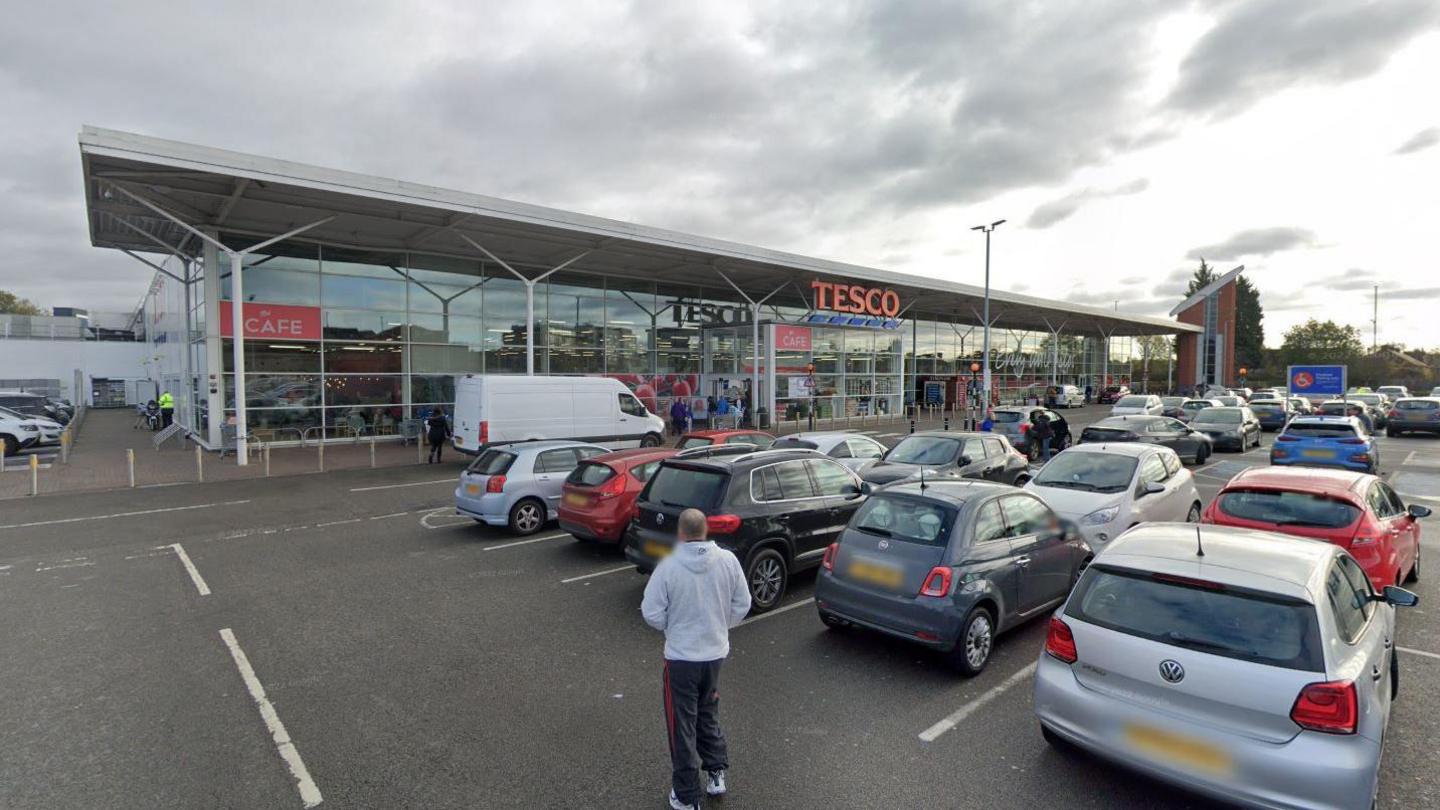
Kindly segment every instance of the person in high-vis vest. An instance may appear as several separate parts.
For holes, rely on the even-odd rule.
[[[161,423],[162,429],[168,427],[173,423],[174,407],[174,398],[168,390],[159,395],[159,404],[161,412]]]

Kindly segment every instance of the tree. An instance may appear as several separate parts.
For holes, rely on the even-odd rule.
[[[1331,364],[1348,363],[1361,355],[1364,351],[1358,328],[1348,325],[1342,326],[1330,320],[1322,322],[1311,319],[1305,323],[1297,325],[1286,331],[1281,349],[1281,353],[1287,365],[1308,364]]]
[[[5,290],[0,290],[0,314],[37,315],[45,314],[38,306],[28,300],[19,297],[15,294]]]
[[[1202,258],[1199,266],[1192,277],[1184,294],[1183,298],[1188,298],[1209,284],[1216,280],[1218,276],[1210,265]]]
[[[1242,275],[1237,279],[1236,296],[1237,302],[1235,360],[1238,366],[1254,369],[1261,367],[1264,359],[1264,344],[1263,309],[1260,303],[1258,290]]]

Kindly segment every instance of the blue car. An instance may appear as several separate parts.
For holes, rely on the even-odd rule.
[[[1379,447],[1357,418],[1345,416],[1301,416],[1292,420],[1275,439],[1270,456],[1272,465],[1287,465],[1333,467],[1373,474],[1379,473]]]
[[[1262,430],[1268,432],[1282,429],[1289,419],[1296,414],[1287,403],[1277,400],[1263,400],[1261,401],[1252,401],[1249,406],[1260,423]]]

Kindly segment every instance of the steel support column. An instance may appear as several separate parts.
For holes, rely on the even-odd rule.
[[[1058,363],[1059,335],[1068,321],[1062,321],[1058,327],[1052,326],[1047,317],[1044,322],[1047,327],[1051,332],[1052,338],[1052,372],[1050,381],[1050,385],[1054,386],[1058,384]]]
[[[534,288],[537,283],[588,255],[591,251],[587,250],[568,259],[533,279],[527,278],[478,242],[463,233],[456,231],[455,235],[513,274],[525,285],[526,291],[527,327],[526,332],[526,376],[534,376],[534,333],[535,329],[534,310]]]
[[[786,282],[756,302],[718,268],[714,271],[733,288],[752,308],[752,383],[750,409],[752,422],[759,427],[758,417],[753,411],[758,411],[758,403],[760,395],[760,378],[759,329],[760,307],[768,300],[790,283]]]

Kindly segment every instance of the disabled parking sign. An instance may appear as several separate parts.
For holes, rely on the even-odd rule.
[[[1311,397],[1343,397],[1347,390],[1347,365],[1297,365],[1287,367],[1288,390],[1292,395]]]

